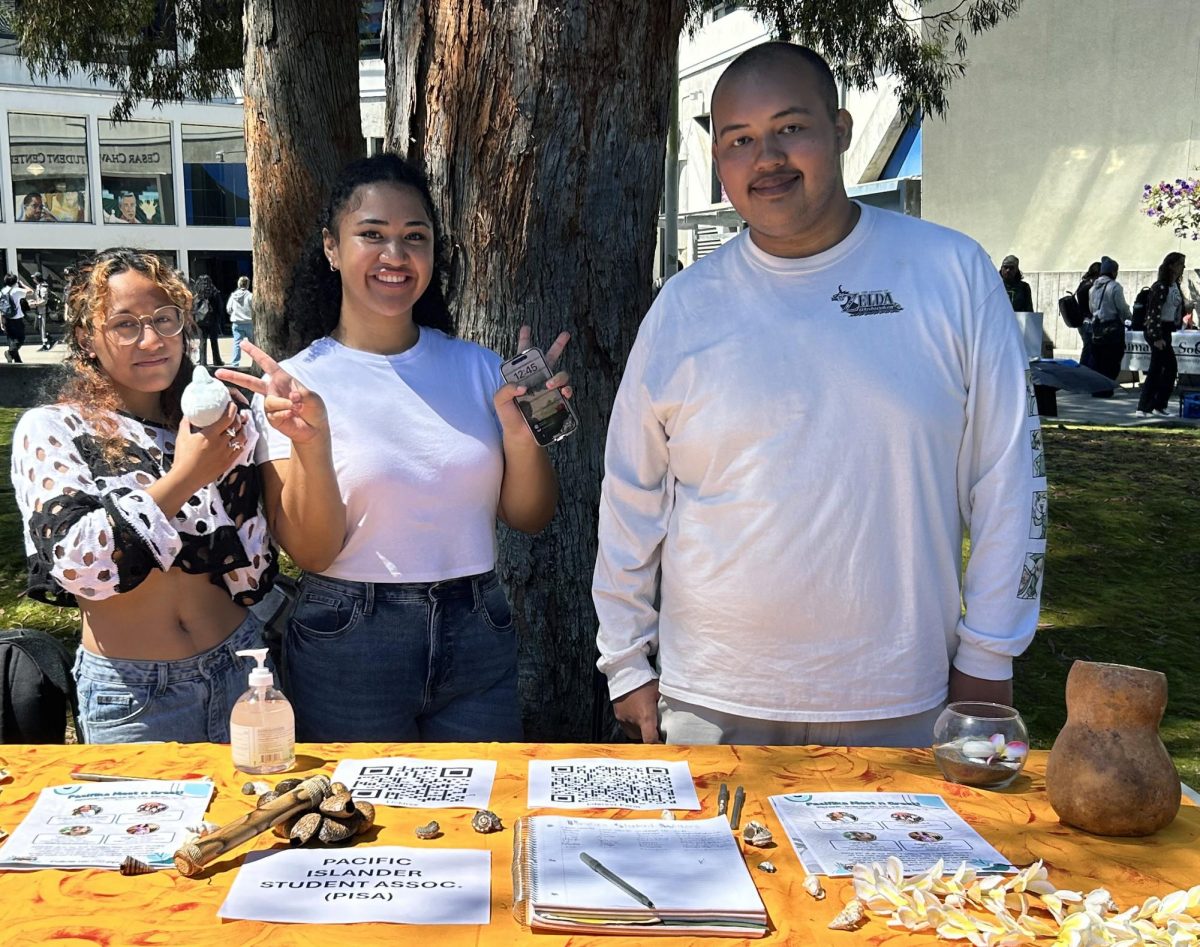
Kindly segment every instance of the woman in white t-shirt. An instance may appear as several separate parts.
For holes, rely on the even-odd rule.
[[[319,234],[311,240],[296,268],[284,313],[303,350],[279,365],[250,343],[242,346],[267,374],[261,382],[221,373],[257,389],[256,407],[272,428],[260,457],[270,529],[305,573],[284,643],[284,684],[295,707],[298,738],[308,741],[514,741],[522,736],[517,690],[517,648],[510,606],[495,574],[497,515],[514,529],[534,533],[548,524],[557,503],[557,479],[544,449],[536,444],[512,398],[520,389],[501,383],[499,355],[453,336],[436,264],[437,229],[428,188],[421,174],[397,156],[379,155],[349,164],[334,187]],[[546,353],[553,364],[567,343],[564,332]],[[529,347],[529,331],[523,328],[518,346]],[[552,384],[571,393],[561,373]]]

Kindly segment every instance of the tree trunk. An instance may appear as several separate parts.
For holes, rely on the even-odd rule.
[[[669,98],[686,0],[505,0],[390,0],[385,15],[388,146],[425,165],[448,246],[449,297],[461,335],[511,357],[520,325],[529,324],[543,349],[562,327],[574,334],[563,365],[573,376],[582,430],[550,449],[560,478],[560,506],[552,525],[535,538],[504,532],[500,572],[512,599],[520,634],[521,690],[529,739],[570,740],[607,737],[611,725],[606,692],[595,670],[595,616],[590,594],[606,423],[627,354],[652,296],[653,254],[663,177]]]
[[[303,242],[314,229],[321,204],[337,172],[348,161],[364,154],[358,94],[359,4],[345,0],[246,0],[244,18],[244,125],[252,227],[254,275],[253,298],[258,344],[278,359],[292,354],[281,315],[291,273]]]

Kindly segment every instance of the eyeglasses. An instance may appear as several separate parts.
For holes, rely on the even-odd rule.
[[[140,316],[125,312],[117,313],[110,317],[102,326],[104,332],[113,338],[119,345],[129,345],[137,343],[141,338],[145,327],[151,327],[160,338],[170,338],[178,335],[184,327],[183,312],[177,306],[164,306],[155,310],[153,314]]]

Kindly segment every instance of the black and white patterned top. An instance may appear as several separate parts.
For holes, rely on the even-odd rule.
[[[174,517],[168,517],[145,490],[172,467],[175,431],[128,415],[116,416],[125,454],[115,463],[104,456],[94,430],[72,405],[53,405],[33,409],[23,414],[14,432],[11,471],[16,498],[24,521],[30,597],[53,605],[74,606],[77,599],[98,601],[136,588],[155,569],[166,571],[175,566],[190,574],[207,574],[242,606],[258,602],[270,588],[279,569],[261,505],[261,480],[252,456],[260,433],[251,421],[243,429],[245,444],[235,463],[223,477],[194,494]]]

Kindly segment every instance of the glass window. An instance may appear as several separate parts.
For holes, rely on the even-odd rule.
[[[244,138],[241,128],[183,124],[182,128],[186,221],[189,225],[250,226],[250,214]]]
[[[10,154],[16,221],[41,222],[59,221],[91,222],[92,216],[87,202],[88,184],[87,130],[84,117],[9,113]]]
[[[170,125],[166,123],[143,121],[112,122],[107,120],[99,120],[102,219],[107,223],[175,224]]]

